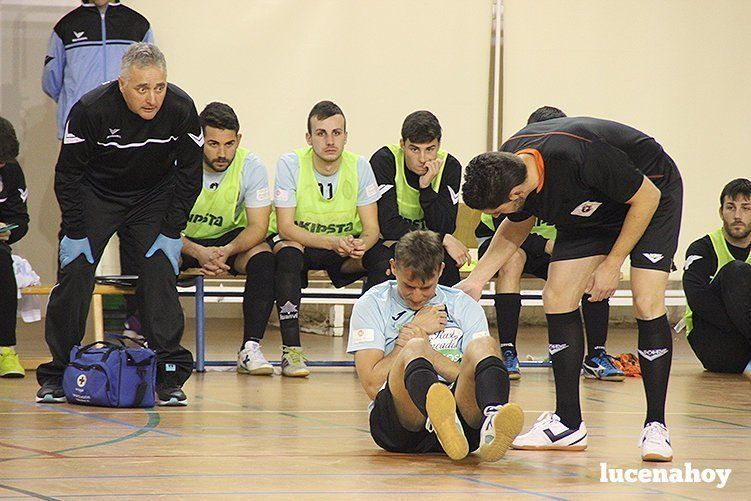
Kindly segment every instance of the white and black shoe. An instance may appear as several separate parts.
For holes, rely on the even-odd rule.
[[[587,431],[583,420],[577,429],[570,429],[561,422],[559,416],[552,412],[544,412],[528,432],[517,437],[512,444],[513,449],[528,450],[553,450],[582,451],[587,448]]]
[[[642,431],[638,444],[641,448],[641,456],[643,461],[664,462],[670,462],[673,458],[673,452],[667,428],[661,423],[654,421],[647,424]]]
[[[188,406],[188,400],[186,395],[180,387],[164,387],[157,390],[157,405],[162,406]]]
[[[66,399],[63,388],[58,382],[48,381],[43,383],[41,387],[37,392],[35,401],[38,403],[62,403],[66,402]]]
[[[503,457],[523,427],[524,415],[520,405],[513,403],[508,403],[504,405],[486,407],[483,412],[485,417],[480,430],[480,442],[479,447],[475,452],[482,460],[492,462],[497,461]]]

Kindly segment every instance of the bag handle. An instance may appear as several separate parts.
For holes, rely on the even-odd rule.
[[[130,341],[144,348],[148,348],[147,343],[145,340],[142,341],[138,339],[121,334],[113,333],[106,333],[106,337],[117,339],[125,347],[125,340]]]
[[[92,348],[100,344],[108,348],[104,355],[103,360],[106,361],[112,351],[121,349],[119,345],[110,342],[104,341],[96,341],[83,346],[78,349],[76,354],[76,358],[80,358],[82,354],[86,353]]]

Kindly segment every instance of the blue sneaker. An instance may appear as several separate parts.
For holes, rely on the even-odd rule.
[[[509,376],[509,380],[519,380],[521,376],[520,371],[519,360],[517,354],[512,350],[508,349],[503,351],[503,356],[505,365]]]
[[[625,374],[613,364],[612,357],[603,351],[598,351],[595,355],[586,357],[583,363],[583,374],[586,379],[597,379],[607,381],[623,381],[625,378]]]

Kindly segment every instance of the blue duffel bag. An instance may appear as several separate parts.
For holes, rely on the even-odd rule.
[[[63,388],[67,401],[74,404],[110,407],[151,407],[155,406],[156,356],[154,351],[146,347],[129,348],[122,344],[101,341],[82,346],[74,346],[70,353],[70,362],[63,375]]]

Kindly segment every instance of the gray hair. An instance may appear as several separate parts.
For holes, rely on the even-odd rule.
[[[134,66],[141,68],[149,66],[156,66],[166,73],[166,60],[164,55],[156,45],[149,43],[139,42],[131,45],[127,48],[121,59],[121,67],[120,76],[127,81],[130,72],[130,68]]]

